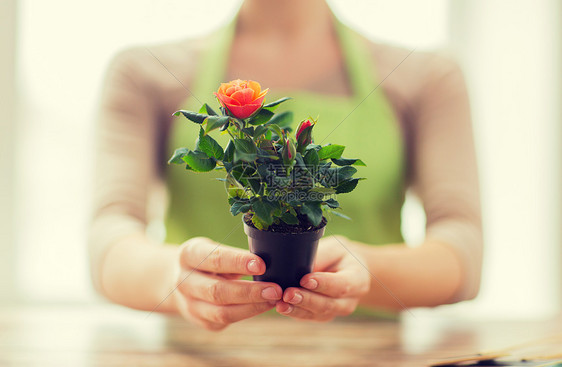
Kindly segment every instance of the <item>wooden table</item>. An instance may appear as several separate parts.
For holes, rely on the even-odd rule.
[[[93,306],[29,306],[0,308],[0,366],[266,366],[425,366],[429,359],[472,353],[476,351],[502,347],[562,331],[562,317],[540,321],[459,321],[448,318],[428,317],[426,312],[415,313],[399,322],[351,318],[324,324],[297,322],[284,317],[262,316],[236,324],[219,333],[204,331],[178,320],[170,320],[156,314],[149,315],[111,305]]]

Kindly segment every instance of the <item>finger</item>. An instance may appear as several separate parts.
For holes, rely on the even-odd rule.
[[[355,309],[357,304],[357,300],[353,298],[333,298],[317,293],[297,288],[288,288],[283,295],[283,301],[294,306],[307,310],[315,314],[329,316],[343,316],[351,314]]]
[[[258,282],[243,280],[227,280],[223,278],[210,275],[201,272],[195,271],[178,286],[178,290],[187,297],[195,298],[210,303],[217,305],[243,304],[254,303],[263,303],[263,302],[280,300],[282,296],[283,292],[280,286],[274,283]]]
[[[267,311],[275,307],[274,303],[265,302],[261,303],[255,303],[240,305],[223,305],[225,306],[211,304],[206,302],[194,299],[190,299],[187,305],[188,309],[191,314],[205,322],[209,322],[213,324],[226,325],[252,317]]]
[[[245,250],[231,247],[217,243],[203,237],[197,237],[189,240],[182,245],[180,256],[180,265],[185,269],[189,268],[216,273],[226,273],[248,275],[257,275],[265,273],[265,264],[260,257]]]
[[[343,298],[359,296],[365,293],[368,289],[370,284],[369,279],[366,275],[362,273],[362,269],[357,270],[345,270],[337,272],[320,272],[310,273],[306,275],[301,279],[300,284],[303,288],[331,297],[338,298]]]
[[[276,304],[276,311],[281,314],[287,316],[297,319],[315,321],[330,321],[336,316],[334,315],[316,314],[308,310],[295,306],[289,304],[281,301]]]
[[[217,323],[213,323],[207,320],[204,320],[194,315],[189,311],[187,306],[188,304],[188,300],[185,296],[178,292],[179,293],[174,293],[178,307],[178,311],[183,318],[195,324],[203,327],[208,330],[216,331],[224,329],[226,325],[219,324]]]
[[[345,254],[342,253],[342,248],[340,244],[335,242],[333,238],[335,236],[331,236],[326,238],[321,239],[321,243],[319,247],[319,255],[315,258],[314,271],[330,271],[340,262],[342,258]]]
[[[223,277],[223,278],[231,280],[239,279],[243,276],[239,274],[220,274],[219,276]]]

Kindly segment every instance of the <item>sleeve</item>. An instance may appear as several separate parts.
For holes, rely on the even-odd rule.
[[[413,188],[422,201],[426,214],[426,239],[437,241],[450,245],[458,257],[462,270],[462,284],[448,303],[474,298],[478,294],[480,283],[483,245],[479,185],[468,94],[462,72],[457,64],[448,58],[437,57],[432,64],[427,81],[421,89],[415,108],[412,177]]]
[[[95,127],[96,146],[95,147],[96,159],[93,188],[93,210],[88,240],[92,280],[97,291],[101,289],[102,267],[105,255],[111,246],[122,237],[135,233],[144,233],[147,222],[147,204],[150,186],[158,173],[155,159],[157,150],[156,127],[156,109],[146,77],[143,79],[139,62],[142,50],[132,49],[120,52],[112,61],[106,73],[97,112]]]

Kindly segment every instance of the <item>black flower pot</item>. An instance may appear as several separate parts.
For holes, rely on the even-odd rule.
[[[262,275],[254,276],[253,279],[257,281],[273,282],[279,284],[283,290],[290,287],[299,287],[301,278],[312,271],[313,266],[319,239],[324,235],[325,219],[320,226],[306,232],[297,233],[272,232],[259,230],[244,221],[244,230],[248,237],[249,247],[250,251],[263,259],[266,265],[266,272]]]

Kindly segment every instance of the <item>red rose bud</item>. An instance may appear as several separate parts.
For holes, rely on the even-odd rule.
[[[303,121],[299,124],[296,135],[297,143],[297,151],[303,153],[307,146],[311,143],[312,139],[312,129],[315,123],[312,119],[308,119]]]
[[[313,125],[312,121],[309,119],[302,121],[299,125],[297,129],[296,138],[298,139],[301,134],[305,128],[309,127]]]
[[[296,149],[294,143],[289,139],[287,139],[286,144],[283,150],[282,155],[283,160],[285,164],[292,165],[296,155]]]

